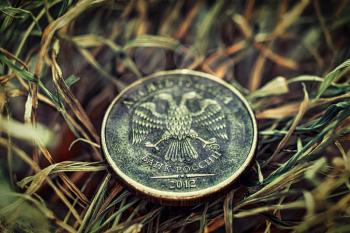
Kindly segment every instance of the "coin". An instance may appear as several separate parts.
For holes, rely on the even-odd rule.
[[[237,179],[252,159],[257,144],[257,129],[254,115],[249,105],[242,95],[231,85],[215,77],[205,73],[187,70],[177,70],[161,72],[150,77],[137,81],[128,87],[113,100],[105,114],[102,126],[102,149],[107,161],[116,174],[127,186],[148,196],[163,201],[192,201],[214,194],[223,189]]]

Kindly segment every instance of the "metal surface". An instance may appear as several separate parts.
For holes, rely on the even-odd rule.
[[[251,161],[256,146],[257,134],[255,118],[248,104],[238,91],[230,85],[219,79],[204,73],[187,70],[176,70],[163,72],[135,82],[114,99],[107,111],[102,126],[102,148],[107,161],[119,177],[132,188],[149,196],[160,199],[178,201],[193,200],[210,195],[219,191],[234,181],[243,171]]]

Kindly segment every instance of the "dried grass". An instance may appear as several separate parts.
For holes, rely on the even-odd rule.
[[[0,6],[0,155],[0,231],[9,232],[217,232],[350,232],[350,161],[349,142],[350,138],[349,23],[350,4],[347,0],[323,2],[317,0],[285,1],[193,1],[157,1],[54,0],[50,1],[1,1]],[[152,203],[124,189],[107,168],[99,147],[99,130],[103,113],[111,99],[131,82],[160,70],[169,70],[178,68],[186,68],[199,70],[216,75],[234,85],[246,96],[255,110],[259,128],[259,144],[254,163],[228,193],[192,207],[168,207]]]

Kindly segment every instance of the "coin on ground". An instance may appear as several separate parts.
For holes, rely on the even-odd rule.
[[[257,133],[255,118],[247,102],[233,86],[213,76],[199,72],[187,70],[174,70],[160,73],[138,81],[132,84],[113,100],[105,115],[102,127],[102,146],[104,154],[108,162],[119,178],[128,186],[148,196],[163,201],[177,201],[188,202],[200,199],[218,192],[236,180],[250,162],[256,147]]]

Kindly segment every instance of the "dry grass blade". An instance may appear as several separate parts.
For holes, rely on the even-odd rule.
[[[231,233],[235,232],[233,230],[233,203],[234,191],[231,191],[230,193],[226,195],[224,203],[224,213],[225,225],[225,229],[227,233]]]
[[[277,210],[296,209],[301,209],[305,208],[305,202],[303,201],[297,201],[285,204],[284,204],[264,206],[253,209],[248,210],[246,211],[242,211],[236,214],[234,214],[234,217],[238,218],[242,218],[255,215],[260,213],[267,212],[273,210]]]
[[[69,23],[83,12],[88,8],[97,3],[103,2],[103,0],[81,0],[77,5],[72,8],[65,14],[51,23],[45,30],[43,33],[40,51],[39,54],[38,61],[36,64],[35,73],[37,77],[41,77],[40,76],[44,63],[44,59],[48,57],[47,52],[49,51],[49,47],[55,32]]]
[[[91,216],[96,209],[94,210],[98,201],[104,194],[106,190],[106,187],[111,176],[109,173],[104,179],[100,186],[100,187],[91,203],[84,216],[82,223],[81,223],[77,232],[84,232],[86,225],[90,219]]]
[[[61,94],[63,97],[65,101],[70,107],[82,124],[86,127],[93,137],[97,142],[99,141],[99,137],[95,129],[85,111],[82,107],[79,102],[71,92],[64,81],[62,77],[62,73],[60,68],[56,61],[56,56],[53,52],[53,55],[51,56],[52,68],[52,74],[53,80],[58,90]]]
[[[284,33],[288,27],[290,27],[294,22],[298,20],[298,18],[302,13],[310,1],[308,0],[302,0],[294,6],[291,10],[284,15],[283,16],[282,20],[278,23],[274,30],[273,34],[274,36],[278,36]]]
[[[271,60],[277,64],[286,68],[293,69],[291,70],[296,70],[298,67],[299,66],[294,60],[283,57],[282,56],[275,53],[271,50],[265,47],[260,44],[256,44],[255,47],[267,58]]]
[[[286,144],[290,138],[292,134],[308,109],[309,105],[310,105],[309,96],[306,90],[306,88],[303,84],[304,94],[304,100],[301,102],[298,113],[297,114],[294,119],[292,124],[288,131],[288,132],[283,138],[278,145],[276,149],[269,159],[268,159],[266,163],[269,163],[281,150]]]
[[[202,215],[200,219],[200,223],[198,224],[200,224],[199,233],[204,233],[206,228],[207,228],[207,214],[208,208],[208,204],[206,201]]]
[[[194,17],[198,14],[198,12],[201,7],[203,3],[203,1],[197,1],[197,2],[191,10],[191,11],[188,12],[187,16],[186,16],[184,21],[181,25],[177,31],[175,35],[175,38],[179,39],[183,38],[186,34],[186,33],[189,29],[190,26],[193,21]]]
[[[257,119],[283,119],[287,117],[294,116],[298,111],[300,107],[300,103],[287,103],[289,104],[282,105],[282,106],[270,109],[267,109],[257,113],[256,115]]]

